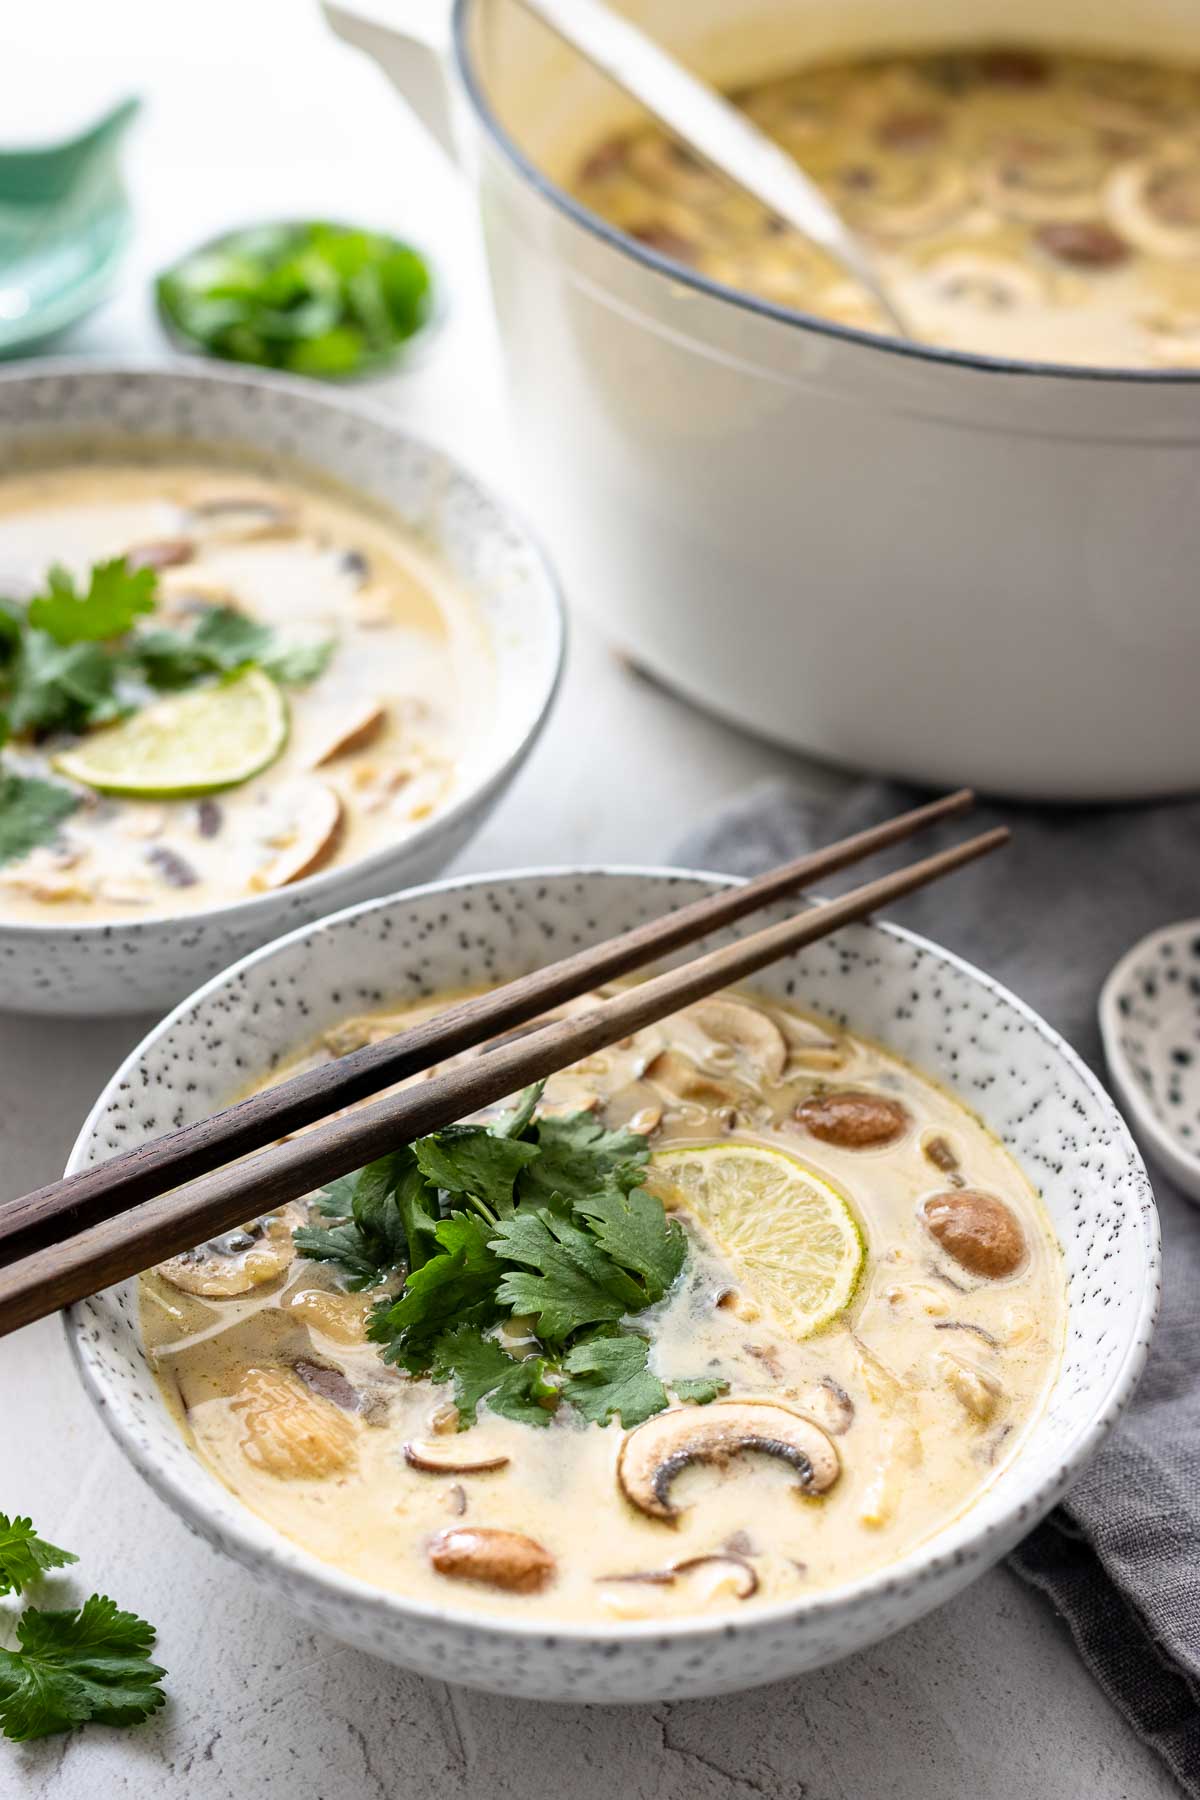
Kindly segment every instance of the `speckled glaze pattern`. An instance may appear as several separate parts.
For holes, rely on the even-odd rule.
[[[1100,996],[1100,1022],[1110,1074],[1138,1134],[1189,1197],[1200,1200],[1200,918],[1168,925],[1139,941],[1114,968]]]
[[[340,907],[432,877],[451,860],[481,825],[531,749],[554,698],[565,650],[563,609],[552,572],[536,543],[505,507],[444,453],[404,434],[388,418],[357,403],[280,377],[244,376],[202,368],[136,368],[52,362],[33,373],[0,374],[0,473],[53,444],[75,440],[92,457],[166,440],[294,459],[391,510],[437,551],[474,597],[494,652],[498,701],[488,741],[453,804],[395,845],[273,892],[178,918],[141,918],[82,925],[0,923],[0,1009],[80,1016],[162,1010],[252,948]]]
[[[437,1608],[380,1592],[315,1560],[246,1510],[194,1458],[161,1401],[140,1343],[132,1282],[78,1306],[67,1316],[67,1334],[87,1388],[120,1446],[155,1489],[193,1528],[307,1620],[354,1644],[418,1671],[497,1692],[575,1701],[655,1701],[738,1690],[825,1664],[885,1636],[948,1598],[1012,1547],[1058,1499],[1116,1421],[1140,1374],[1156,1309],[1159,1260],[1157,1219],[1146,1173],[1123,1121],[1095,1078],[1045,1023],[989,978],[923,940],[886,925],[855,926],[760,975],[760,989],[854,1026],[953,1086],[1009,1146],[1041,1189],[1062,1245],[1069,1293],[1068,1339],[1059,1378],[1022,1452],[964,1517],[896,1565],[850,1586],[748,1615],[680,1623],[563,1626],[475,1618],[459,1603]],[[722,879],[670,871],[593,870],[534,872],[434,885],[331,917],[245,959],[179,1007],[134,1052],[98,1101],[71,1155],[71,1170],[101,1159],[159,1130],[199,1118],[325,1028],[355,1011],[488,979],[507,978],[693,899]]]

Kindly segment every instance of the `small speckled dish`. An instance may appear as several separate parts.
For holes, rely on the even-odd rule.
[[[0,373],[0,474],[49,455],[153,455],[156,446],[228,453],[253,467],[255,458],[290,461],[391,512],[435,553],[473,599],[491,650],[496,670],[494,715],[448,805],[390,845],[267,893],[204,910],[84,924],[0,921],[0,1005],[4,1010],[83,1016],[162,1010],[247,951],[323,914],[438,873],[478,830],[526,758],[549,711],[559,682],[565,646],[564,612],[554,575],[538,545],[504,505],[445,453],[406,434],[387,416],[325,389],[275,375],[231,374],[219,366],[181,369],[116,367],[90,362],[51,362],[33,372]]]
[[[1111,1080],[1144,1147],[1191,1199],[1200,1200],[1200,918],[1168,925],[1137,942],[1115,966],[1102,989],[1098,1016]]]
[[[1160,1234],[1148,1179],[1127,1128],[1101,1085],[1049,1026],[988,977],[928,942],[891,926],[858,925],[766,970],[756,981],[763,992],[850,1024],[953,1087],[1008,1146],[1040,1189],[1062,1247],[1069,1296],[1065,1356],[1044,1410],[1018,1454],[966,1514],[900,1561],[859,1581],[738,1617],[583,1625],[477,1615],[459,1597],[438,1606],[378,1590],[315,1559],[248,1510],[195,1459],[160,1396],[140,1341],[134,1282],[78,1305],[66,1316],[67,1337],[87,1390],[128,1459],[190,1526],[310,1624],[412,1670],[500,1693],[567,1701],[646,1702],[738,1690],[814,1668],[877,1641],[946,1600],[1008,1551],[1066,1491],[1128,1403],[1143,1365],[1157,1306]],[[68,1169],[81,1169],[168,1127],[203,1117],[348,1014],[466,984],[510,977],[710,892],[723,878],[659,870],[586,869],[535,872],[437,884],[341,913],[248,957],[179,1006],[132,1054],[98,1100],[73,1150]]]

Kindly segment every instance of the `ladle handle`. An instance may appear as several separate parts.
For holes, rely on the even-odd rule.
[[[820,190],[794,160],[713,89],[695,77],[637,27],[601,0],[520,0],[523,5],[632,97],[703,159],[744,188],[811,241],[823,248],[857,281],[869,291],[901,337],[913,335],[881,281],[871,257]]]

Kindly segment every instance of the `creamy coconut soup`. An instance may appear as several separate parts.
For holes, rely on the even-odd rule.
[[[1200,71],[1190,67],[1002,46],[977,52],[888,56],[807,68],[734,94],[734,100],[826,190],[844,218],[869,244],[886,281],[922,341],[964,351],[1095,366],[1200,367]],[[589,208],[646,244],[724,284],[850,326],[887,330],[873,302],[835,264],[657,129],[643,129],[601,142],[574,173],[573,190]]]
[[[10,724],[0,784],[0,919],[44,922],[88,922],[187,912],[266,893],[323,868],[369,855],[416,829],[452,799],[487,733],[492,691],[491,653],[473,603],[429,549],[390,515],[293,473],[164,456],[135,464],[99,461],[30,470],[0,481],[0,708]]]
[[[597,1621],[651,1620],[795,1599],[890,1564],[961,1514],[1016,1455],[1056,1373],[1065,1327],[1060,1253],[1037,1195],[999,1142],[952,1095],[873,1043],[760,999],[731,994],[697,1006],[550,1080],[538,1103],[435,1138],[358,1178],[360,1185],[256,1221],[142,1278],[143,1334],[164,1392],[199,1457],[247,1506],[314,1555],[386,1590],[487,1612]],[[431,1004],[332,1031],[312,1055],[337,1055],[429,1015]],[[389,1271],[373,1269],[391,1205],[393,1223]]]

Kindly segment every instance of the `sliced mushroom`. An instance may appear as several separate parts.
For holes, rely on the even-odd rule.
[[[736,1085],[732,1080],[720,1081],[705,1073],[687,1057],[672,1049],[664,1049],[654,1057],[645,1070],[645,1079],[677,1100],[701,1106],[714,1107],[730,1105],[736,1097]]]
[[[156,571],[185,565],[191,561],[195,553],[195,547],[191,540],[183,537],[139,544],[127,550],[124,559],[128,568],[134,572],[148,568]]]
[[[348,1412],[358,1412],[361,1408],[361,1396],[341,1370],[328,1365],[318,1364],[306,1359],[298,1359],[292,1365],[297,1375],[309,1390]]]
[[[747,1600],[758,1591],[759,1577],[743,1553],[726,1549],[683,1559],[662,1569],[638,1570],[596,1577],[598,1583],[637,1583],[656,1586],[671,1586],[680,1577],[702,1569],[721,1570],[734,1581],[734,1597]]]
[[[512,1531],[482,1527],[453,1527],[437,1533],[429,1544],[429,1558],[437,1572],[451,1578],[468,1580],[521,1594],[539,1592],[552,1580],[556,1567],[554,1557],[536,1540]]]
[[[843,1148],[860,1150],[878,1148],[896,1142],[912,1124],[908,1111],[900,1101],[879,1093],[860,1090],[840,1090],[812,1096],[796,1107],[794,1117],[804,1128],[821,1141]]]
[[[1097,220],[1047,221],[1036,229],[1034,236],[1037,245],[1056,259],[1077,267],[1103,269],[1115,267],[1127,261],[1130,255],[1129,244],[1106,224]]]
[[[1002,1394],[1002,1389],[996,1378],[962,1362],[958,1357],[947,1354],[941,1358],[944,1377],[947,1385],[965,1411],[979,1424],[987,1424],[994,1415]]]
[[[291,796],[295,822],[292,831],[280,834],[289,840],[280,844],[277,853],[252,876],[251,885],[258,890],[275,889],[304,878],[318,869],[332,853],[339,837],[343,818],[343,804],[336,791],[324,783],[313,781],[297,785]]]
[[[197,503],[188,510],[188,524],[196,535],[208,540],[224,542],[253,541],[265,538],[291,534],[297,529],[294,515],[279,503],[259,497],[231,495]]]
[[[982,159],[974,173],[980,197],[999,214],[1031,223],[1077,221],[1096,217],[1105,162],[1090,132],[1067,124],[1056,130],[1045,128],[1036,133],[1012,134],[1001,141],[990,159]]]
[[[945,1331],[960,1331],[976,1336],[991,1349],[999,1350],[999,1342],[995,1335],[976,1323],[955,1318],[954,1320],[939,1320],[934,1325],[934,1330]]]
[[[617,1478],[627,1500],[645,1514],[671,1523],[680,1515],[669,1499],[671,1484],[684,1467],[694,1462],[724,1464],[737,1454],[753,1452],[782,1458],[796,1471],[802,1492],[816,1496],[828,1490],[840,1475],[839,1455],[827,1435],[803,1415],[772,1402],[742,1400],[713,1403],[703,1409],[673,1408],[656,1415],[626,1435],[618,1457]]]
[[[922,1152],[926,1159],[944,1174],[956,1173],[960,1166],[957,1154],[948,1139],[939,1134],[932,1137],[922,1143]]]
[[[1109,179],[1105,195],[1105,210],[1115,230],[1146,253],[1171,259],[1193,258],[1200,253],[1200,161],[1193,150],[1163,153],[1120,166]]]
[[[197,830],[200,837],[210,839],[219,835],[223,822],[223,811],[219,803],[210,797],[199,800],[197,808]]]
[[[446,1475],[460,1475],[487,1472],[505,1467],[511,1459],[505,1454],[476,1456],[465,1455],[460,1451],[457,1455],[445,1441],[409,1441],[402,1446],[405,1461],[412,1467],[425,1472]]]
[[[920,1219],[945,1254],[973,1276],[1000,1280],[1013,1274],[1025,1259],[1026,1245],[1022,1226],[1009,1206],[997,1196],[978,1190],[964,1188],[932,1195],[920,1206]]]
[[[366,699],[351,707],[340,721],[336,730],[312,761],[311,767],[318,768],[365,747],[381,733],[387,717],[387,709],[381,700]]]
[[[770,1081],[779,1081],[787,1060],[788,1047],[780,1029],[766,1013],[746,1002],[718,995],[688,1009],[687,1016],[708,1036],[716,1042],[730,1047]]]
[[[290,1219],[283,1214],[264,1217],[159,1264],[156,1272],[180,1291],[207,1298],[226,1298],[243,1294],[277,1279],[291,1265],[295,1255]]]
[[[166,884],[175,888],[186,888],[197,884],[200,878],[192,864],[177,851],[167,845],[156,844],[146,851],[146,860],[156,867]]]
[[[1043,280],[1033,269],[991,252],[963,249],[943,252],[928,264],[925,275],[934,301],[996,314],[1014,313],[1043,301]]]
[[[855,1417],[854,1402],[844,1388],[831,1376],[824,1376],[797,1400],[798,1408],[820,1425],[831,1436],[841,1436],[848,1430]]]
[[[965,171],[953,162],[927,158],[899,158],[895,156],[853,165],[841,172],[841,207],[850,223],[882,242],[900,241],[946,228],[964,211],[971,197]]]

